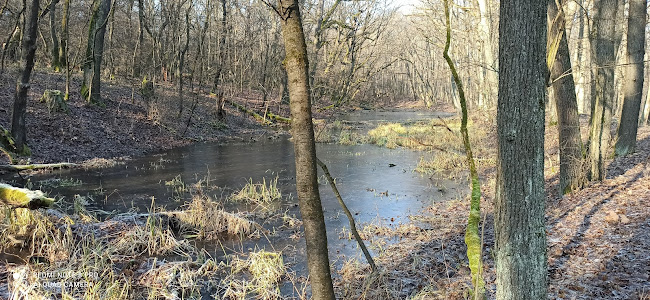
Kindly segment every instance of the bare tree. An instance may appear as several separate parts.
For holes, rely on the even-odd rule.
[[[617,44],[616,21],[618,6],[618,0],[594,0],[595,11],[593,17],[594,35],[591,41],[593,53],[592,57],[596,68],[595,73],[594,90],[592,94],[592,110],[590,134],[589,157],[591,161],[591,180],[601,180],[605,178],[605,163],[611,137],[610,128],[615,95],[616,91],[614,77]]]
[[[643,88],[644,78],[643,74],[644,70],[645,41],[646,11],[647,0],[629,0],[629,7],[626,60],[627,65],[626,70],[624,88],[624,100],[622,113],[618,129],[617,141],[615,146],[616,154],[622,156],[626,155],[634,151],[636,147],[636,140]]]
[[[12,125],[11,132],[14,139],[17,154],[29,155],[30,151],[27,145],[27,135],[25,122],[26,114],[27,98],[30,87],[30,80],[34,65],[35,54],[37,47],[36,43],[40,0],[32,0],[29,6],[26,5],[27,15],[25,26],[25,32],[22,43],[23,49],[23,60],[20,75],[16,87],[12,116]]]
[[[559,186],[559,193],[564,194],[582,188],[586,181],[583,165],[583,146],[580,134],[580,129],[577,99],[567,39],[567,35],[564,24],[565,18],[562,7],[558,7],[555,0],[548,0],[548,16],[550,27],[548,51],[555,55],[550,55],[550,81],[558,119],[560,163]]]
[[[306,46],[298,0],[288,1],[279,0],[276,9],[282,19],[281,24],[286,56],[285,63],[288,79],[291,103],[292,133],[294,140],[296,167],[296,183],[301,213],[304,225],[307,254],[307,262],[311,283],[313,299],[319,300],[330,299],[335,299],[332,283],[328,254],[326,230],[320,198],[317,179],[315,141],[312,120],[309,78],[309,70]]]
[[[217,116],[221,119],[225,117],[224,104],[224,94],[223,87],[219,87],[222,83],[223,69],[225,63],[226,55],[226,42],[227,30],[226,32],[227,24],[227,9],[226,0],[221,0],[221,24],[222,28],[219,37],[219,60],[216,73],[215,72],[212,91],[216,95],[217,99],[216,106],[216,112]]]
[[[88,45],[87,43],[85,60],[83,64],[83,69],[84,73],[81,91],[82,96],[90,103],[101,103],[101,97],[100,93],[101,83],[101,69],[104,50],[104,37],[109,13],[111,9],[111,0],[95,0],[93,6],[93,14],[90,19],[89,26]]]
[[[52,0],[49,5],[50,33],[51,40],[52,44],[51,53],[51,66],[54,71],[59,72],[62,65],[60,57],[61,52],[59,40],[56,29],[56,6],[60,0]]]

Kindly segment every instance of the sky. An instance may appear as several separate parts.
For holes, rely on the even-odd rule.
[[[407,13],[411,12],[415,5],[419,4],[422,1],[418,0],[393,0],[393,5],[395,6],[399,6],[402,13]]]

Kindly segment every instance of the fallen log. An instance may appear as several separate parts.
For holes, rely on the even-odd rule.
[[[291,119],[289,118],[283,117],[279,115],[274,114],[270,112],[266,114],[267,117],[276,121],[285,123],[289,124],[291,123]]]
[[[49,169],[64,168],[68,168],[80,166],[78,164],[70,163],[55,163],[53,164],[39,164],[17,165],[0,165],[0,171],[12,171],[17,172],[26,170]]]
[[[266,118],[254,111],[245,107],[245,106],[239,104],[227,99],[225,99],[226,102],[234,106],[241,111],[246,113],[252,116],[259,121],[264,125],[268,125],[272,124],[272,122]]]
[[[49,207],[54,203],[54,199],[46,197],[42,191],[38,190],[32,190],[14,187],[7,184],[0,183],[0,204],[6,205],[15,208],[22,208],[37,209],[43,207]]]

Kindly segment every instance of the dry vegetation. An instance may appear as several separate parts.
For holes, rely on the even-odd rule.
[[[16,264],[4,264],[0,269],[0,279],[6,288],[0,290],[0,298],[23,299],[81,298],[88,299],[195,299],[206,295],[218,299],[245,299],[252,296],[261,299],[281,299],[278,284],[287,276],[282,252],[257,251],[250,253],[236,253],[217,259],[196,247],[192,240],[218,239],[226,237],[257,238],[266,231],[249,215],[224,211],[221,204],[225,199],[216,201],[204,195],[200,184],[189,188],[194,198],[180,211],[166,211],[156,208],[153,202],[150,211],[144,214],[125,213],[101,222],[85,208],[87,201],[81,197],[74,197],[75,214],[66,214],[54,209],[43,210],[7,209],[0,230],[0,247],[4,253],[24,262]]]

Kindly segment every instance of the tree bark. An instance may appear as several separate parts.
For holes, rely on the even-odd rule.
[[[178,117],[181,117],[184,108],[183,85],[184,84],[183,71],[185,63],[185,59],[187,51],[189,47],[190,31],[190,20],[189,15],[192,5],[191,1],[190,4],[185,14],[185,26],[186,32],[185,41],[180,50],[178,54],[178,61],[177,68],[176,72],[178,77],[178,86],[177,90],[178,92],[179,108]]]
[[[55,15],[56,8],[56,4],[58,4],[59,0],[52,0],[49,7],[50,21],[50,30],[52,43],[51,54],[51,67],[55,72],[59,72],[62,66],[60,58],[60,47],[59,40],[56,29],[56,13]]]
[[[484,87],[480,93],[481,100],[478,101],[488,108],[493,103],[494,87],[497,81],[495,61],[493,52],[494,48],[492,41],[492,36],[491,31],[492,25],[492,21],[488,13],[488,6],[489,4],[487,0],[477,0],[480,15],[479,28],[481,34],[483,66],[483,68],[479,71],[485,73],[485,80]]]
[[[82,96],[90,103],[101,103],[101,96],[100,92],[101,84],[101,69],[104,47],[104,39],[108,17],[111,7],[111,0],[96,0],[94,7],[93,14],[90,21],[89,29],[88,44],[86,50],[86,58],[83,67],[84,71],[83,82],[81,90]]]
[[[645,42],[646,8],[647,0],[629,0],[629,9],[627,43],[624,92],[624,99],[622,113],[618,130],[617,141],[615,147],[616,155],[623,156],[634,151],[636,144],[639,114],[640,110],[644,79],[644,68]]]
[[[583,170],[584,159],[582,154],[583,146],[580,134],[580,129],[577,99],[568,45],[567,40],[568,33],[564,27],[565,18],[562,9],[558,8],[555,0],[548,0],[548,16],[549,22],[553,22],[552,31],[549,38],[561,36],[555,57],[550,69],[550,77],[552,84],[552,94],[555,99],[556,110],[558,118],[559,144],[560,159],[559,190],[560,194],[565,194],[582,188],[586,181]]]
[[[612,116],[612,108],[615,98],[615,82],[614,78],[616,59],[617,40],[616,27],[616,21],[618,6],[618,0],[594,0],[594,10],[593,19],[595,34],[591,41],[592,47],[592,57],[596,67],[594,85],[592,96],[592,111],[590,133],[589,157],[591,161],[591,180],[603,180],[605,176],[605,163],[611,137],[610,129]]]
[[[221,26],[221,31],[219,37],[219,61],[216,73],[214,78],[212,92],[217,96],[216,109],[217,118],[221,119],[225,118],[224,103],[223,99],[224,95],[223,87],[219,87],[222,85],[222,75],[223,67],[225,63],[226,55],[225,56],[226,47],[225,42],[226,44],[227,14],[227,9],[226,0],[221,0],[222,11]]]
[[[545,299],[547,295],[547,268],[545,222],[544,153],[544,141],[546,82],[548,69],[546,63],[546,23],[547,3],[540,1],[514,1],[502,0],[500,4],[499,49],[499,84],[497,121],[498,131],[498,152],[496,196],[495,203],[496,269],[497,299]]]
[[[68,101],[69,97],[71,76],[71,69],[69,63],[68,52],[68,48],[69,30],[68,26],[69,12],[69,8],[70,0],[64,0],[63,9],[62,21],[61,26],[61,39],[59,59],[61,63],[61,65],[65,67],[66,75],[66,86],[64,100]]]
[[[326,230],[317,181],[316,158],[316,152],[312,120],[307,53],[298,0],[288,1],[278,0],[278,8],[282,19],[281,23],[286,56],[285,63],[288,76],[292,122],[292,133],[294,140],[294,146],[296,165],[296,183],[301,213],[304,225],[308,264],[313,299],[335,299],[332,283],[328,254]]]
[[[12,128],[11,132],[15,143],[17,153],[28,155],[30,154],[27,145],[25,120],[28,92],[30,88],[30,80],[34,65],[35,54],[37,47],[36,41],[37,36],[39,9],[40,0],[32,0],[31,5],[27,8],[27,12],[25,21],[25,33],[23,37],[22,46],[23,59],[20,76],[18,80],[14,97],[14,102],[12,116]]]

